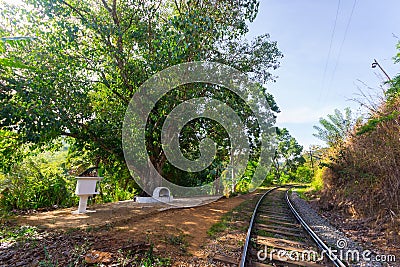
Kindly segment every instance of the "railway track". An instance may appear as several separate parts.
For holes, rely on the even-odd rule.
[[[330,256],[327,252],[328,248],[323,242],[304,221],[291,203],[288,194],[290,188],[286,187],[276,187],[266,192],[259,200],[254,210],[250,223],[239,266],[271,267],[276,266],[302,266],[317,267],[336,266],[345,267],[346,265],[337,258]]]

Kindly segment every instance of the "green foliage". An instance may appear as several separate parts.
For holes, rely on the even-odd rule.
[[[400,76],[397,76],[392,79],[392,80],[388,82],[390,86],[388,90],[385,92],[385,96],[388,102],[390,102],[400,94]]]
[[[104,178],[98,185],[99,197],[96,198],[96,201],[107,202],[112,202],[133,199],[134,196],[138,194],[139,189],[136,183],[131,177],[126,165],[119,161],[114,161],[112,156],[110,159],[103,159],[103,162],[98,162],[101,160],[96,158],[96,151],[90,150],[87,146],[81,147],[76,145],[73,141],[69,147],[66,162],[66,167],[72,175],[78,175],[88,168],[96,164],[98,168],[98,175]],[[95,160],[93,163],[93,157]]]
[[[306,187],[297,187],[292,190],[295,191],[299,196],[301,198],[305,200],[310,200],[309,196],[308,195],[310,191],[310,188]]]
[[[33,239],[37,236],[38,232],[37,228],[35,227],[30,226],[26,226],[10,227],[5,224],[0,226],[0,242],[15,242],[24,241],[28,240]]]
[[[62,165],[62,161],[65,157],[66,151],[55,153],[43,153],[36,156],[30,156],[23,160],[22,164],[15,165],[10,173],[1,176],[0,185],[0,208],[7,210],[18,209],[22,210],[42,208],[42,207],[51,208],[56,206],[67,207],[76,204],[77,200],[73,193],[75,185],[75,179],[67,177]]]
[[[385,115],[378,115],[378,117],[376,118],[371,118],[364,124],[357,129],[357,135],[360,135],[376,130],[377,126],[385,122],[387,122],[396,119],[400,114],[400,112],[399,112],[395,110],[389,114]]]
[[[236,184],[234,192],[231,192],[229,196],[230,197],[231,197],[238,194],[238,193],[245,194],[249,192],[249,182],[244,179],[240,179],[240,181]]]
[[[279,181],[278,179],[279,184],[285,184],[293,180],[295,180],[293,179],[295,178],[288,173],[283,173],[285,172],[279,174]]]
[[[308,166],[302,165],[304,166],[298,166],[296,170],[295,176],[295,180],[299,182],[306,183],[308,183],[312,181],[313,177],[313,170]]]
[[[393,106],[393,110],[389,113],[383,114],[381,112],[377,112],[371,116],[365,124],[361,125],[357,131],[357,135],[361,135],[367,133],[369,133],[376,130],[378,126],[390,121],[397,119],[400,114]],[[390,107],[390,106],[395,105],[397,100],[400,95],[400,76],[397,76],[387,83],[390,85],[389,89],[385,93],[386,105]]]
[[[131,177],[129,171],[123,163],[117,161],[112,164],[104,166],[104,170],[103,174],[104,178],[99,185],[100,197],[103,202],[112,202],[133,199],[135,195],[137,195],[139,191],[139,188],[135,182]]]
[[[274,171],[273,173],[272,171],[268,173],[265,179],[262,184],[262,186],[267,186],[271,185],[275,182],[278,182],[276,181],[276,177],[274,173]]]
[[[58,265],[57,260],[53,260],[47,250],[45,246],[44,245],[44,249],[45,259],[39,262],[39,266],[42,267],[57,267]]]
[[[247,193],[249,190],[249,186],[252,181],[253,176],[258,166],[258,162],[254,160],[251,160],[248,164],[248,165],[242,177],[236,181],[229,180],[230,183],[228,185],[233,187],[234,189],[232,193],[231,191],[229,196],[231,196],[234,192],[237,193]]]
[[[152,244],[147,252],[146,250],[146,252],[140,263],[140,266],[146,267],[161,266],[171,266],[171,260],[168,258],[162,258],[155,255],[154,254],[153,250],[153,246]]]
[[[324,185],[323,175],[324,173],[324,168],[318,168],[315,173],[313,178],[311,182],[311,187],[316,191],[321,191],[323,189]]]
[[[23,158],[27,156],[29,152],[29,145],[21,143],[21,141],[18,135],[11,131],[5,130],[0,130],[0,156],[1,154],[0,163],[0,172],[9,173],[14,165],[21,162]]]
[[[227,221],[223,220],[214,224],[207,230],[207,234],[211,237],[215,237],[217,233],[223,232],[228,226]]]
[[[344,115],[340,110],[336,109],[335,110],[334,114],[327,115],[328,119],[322,118],[319,119],[320,126],[315,126],[313,127],[317,132],[314,136],[327,143],[329,146],[334,147],[339,145],[343,143],[354,126],[361,118],[354,119],[350,108],[346,108]]]
[[[302,165],[306,161],[302,155],[303,147],[297,143],[296,139],[290,135],[288,130],[285,128],[281,129],[277,128],[277,138],[278,144],[273,161],[273,166],[270,172],[275,178],[279,183],[285,183],[292,180],[296,179],[296,171],[298,167]],[[267,175],[268,180],[272,179],[271,175]]]
[[[238,221],[236,220],[241,219],[238,217],[246,216],[244,212],[243,214],[243,209],[246,209],[250,202],[253,208],[254,204],[255,206],[254,199],[251,200],[248,200],[243,202],[239,205],[230,211],[226,213],[221,217],[219,221],[213,224],[207,231],[208,236],[214,238],[220,233],[226,230],[227,229],[232,228],[231,222]]]
[[[247,73],[259,83],[260,94],[266,98],[273,111],[279,111],[273,98],[262,85],[274,79],[270,71],[279,67],[279,60],[282,56],[275,42],[270,41],[268,33],[248,42],[245,38],[248,28],[247,23],[253,21],[257,15],[259,1],[249,0],[236,2],[218,1],[150,1],[140,0],[133,4],[128,1],[118,1],[112,4],[107,1],[100,2],[91,0],[74,1],[26,0],[33,7],[3,5],[0,9],[1,23],[0,32],[2,36],[37,36],[33,38],[12,38],[1,42],[0,83],[0,121],[0,131],[12,131],[18,138],[18,142],[40,146],[66,135],[74,151],[83,151],[85,158],[80,166],[103,164],[105,178],[101,196],[104,202],[131,198],[137,191],[136,185],[131,180],[124,164],[121,137],[122,124],[128,102],[143,82],[159,71],[176,64],[198,60],[215,61],[229,65]],[[205,172],[200,175],[182,174],[167,162],[160,145],[159,132],[152,130],[165,119],[165,113],[187,97],[207,94],[211,97],[217,96],[227,102],[235,109],[243,107],[237,96],[230,94],[210,85],[203,86],[189,85],[176,94],[167,95],[152,112],[147,133],[148,149],[151,159],[158,171],[177,184],[194,185],[205,183],[221,175],[218,169]],[[200,132],[204,130],[223,148],[228,143],[219,125],[204,121],[197,121],[190,125]],[[193,137],[193,131],[188,127],[183,134],[182,149],[195,158],[199,141]],[[246,106],[240,116],[244,117],[252,135],[257,136],[256,126]],[[221,147],[214,166],[227,166],[228,160]],[[31,183],[35,178],[22,176],[17,179]],[[61,177],[56,182],[47,178],[58,185],[65,178]],[[8,166],[14,155],[3,164]],[[5,147],[0,144],[0,152]]]
[[[6,44],[12,47],[23,47],[23,45],[27,43],[27,41],[34,39],[35,38],[29,37],[3,37],[1,38],[0,39],[0,55],[6,52]],[[29,69],[30,67],[22,62],[22,61],[14,57],[6,58],[0,57],[0,66],[3,68],[8,68],[25,69]]]

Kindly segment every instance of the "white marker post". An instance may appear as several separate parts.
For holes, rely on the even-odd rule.
[[[88,197],[100,193],[96,191],[96,187],[97,181],[103,180],[103,177],[78,177],[80,176],[76,177],[77,181],[77,184],[75,194],[80,198],[79,202],[79,206],[77,211],[71,212],[74,214],[81,214],[89,212],[96,212],[94,211],[88,211],[86,210]]]

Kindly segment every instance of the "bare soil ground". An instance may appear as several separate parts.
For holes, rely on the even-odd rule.
[[[221,199],[207,205],[192,208],[172,209],[164,204],[140,204],[129,202],[112,203],[90,206],[97,212],[80,215],[70,214],[75,208],[21,215],[1,222],[0,229],[0,266],[189,266],[238,266],[234,263],[230,265],[226,262],[214,260],[220,255],[239,260],[252,209],[259,196],[255,193],[226,199]],[[344,213],[330,213],[319,209],[315,202],[311,204],[335,226],[360,243],[365,244],[384,254],[394,254],[399,259],[400,246],[391,239],[387,232],[368,221],[352,218]],[[12,229],[13,238],[5,237],[3,229]],[[211,228],[214,233],[212,238],[207,233]]]
[[[9,227],[18,227],[25,225],[37,227],[32,233],[28,232],[28,237],[19,242],[0,242],[0,266],[130,266],[161,266],[165,265],[180,266],[211,266],[209,255],[213,253],[212,248],[215,239],[208,237],[207,232],[211,226],[220,220],[222,216],[243,202],[255,198],[256,193],[226,199],[221,199],[207,205],[192,208],[170,209],[164,204],[139,204],[132,202],[112,203],[90,207],[97,212],[80,215],[74,215],[70,213],[75,209],[63,209],[20,216],[10,221],[6,222]],[[242,245],[236,241],[236,249]]]

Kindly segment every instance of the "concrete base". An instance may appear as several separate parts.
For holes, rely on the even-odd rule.
[[[170,197],[160,197],[156,198],[150,197],[135,197],[135,202],[140,203],[167,203],[173,201],[173,197],[172,196]]]

